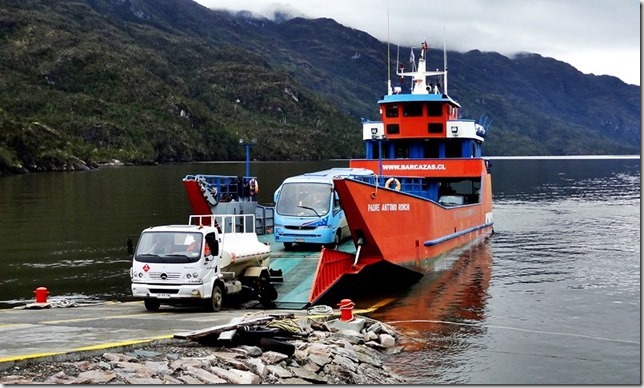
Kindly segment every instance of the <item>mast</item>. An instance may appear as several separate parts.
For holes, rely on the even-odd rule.
[[[387,93],[388,95],[392,95],[391,79],[391,73],[390,69],[391,65],[390,56],[390,36],[389,13],[389,0],[387,2],[387,74]]]
[[[443,80],[444,94],[446,95],[448,94],[447,83],[447,65],[446,48],[445,27],[443,27],[443,33],[444,63],[444,68],[443,66],[444,71],[443,76]]]

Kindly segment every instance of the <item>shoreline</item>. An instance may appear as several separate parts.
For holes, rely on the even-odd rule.
[[[221,338],[219,332],[190,340],[174,338],[101,350],[78,352],[56,356],[51,359],[31,359],[13,363],[6,368],[0,368],[0,384],[102,384],[106,383],[147,384],[406,384],[406,379],[387,368],[383,362],[385,355],[403,352],[402,347],[397,345],[397,334],[384,323],[362,316],[354,316],[352,321],[311,317],[295,319],[287,317],[273,319],[270,323],[257,329],[278,328],[281,337],[244,340],[243,331],[239,331],[229,340]]]

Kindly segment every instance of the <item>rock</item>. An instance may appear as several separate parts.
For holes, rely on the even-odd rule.
[[[265,364],[258,358],[250,358],[245,361],[247,365],[249,365],[251,370],[256,374],[261,377],[265,377],[268,372]]]
[[[263,352],[259,347],[255,346],[252,346],[244,345],[240,347],[247,352],[248,356],[254,357],[258,357],[262,355],[264,353]]]
[[[395,338],[389,334],[380,334],[379,337],[380,343],[383,347],[388,348],[395,346]]]
[[[130,377],[126,377],[125,379],[127,383],[135,385],[151,385],[164,384],[163,380],[155,378],[148,378]]]
[[[288,356],[284,354],[272,351],[267,351],[269,352],[264,352],[261,357],[262,361],[263,361],[267,364],[275,364],[280,362],[288,358]]]
[[[216,367],[209,368],[213,373],[222,378],[226,380],[231,384],[259,384],[260,380],[258,376],[250,372],[234,369],[226,370],[222,368]]]
[[[212,373],[203,369],[192,367],[185,371],[186,374],[193,376],[201,380],[196,384],[204,384],[202,383],[211,384],[227,384],[227,381]],[[189,384],[193,383],[185,382]],[[181,379],[181,377],[178,378]]]
[[[291,372],[280,366],[276,365],[268,365],[267,367],[268,373],[272,374],[281,379],[292,377],[293,375]]]
[[[73,384],[96,384],[107,383],[111,381],[116,378],[116,373],[110,371],[93,370],[89,371],[85,371],[80,373],[76,379],[75,378]]]
[[[314,383],[307,381],[300,378],[286,378],[288,379],[284,379],[282,383],[284,384],[293,385],[312,384]]]
[[[270,350],[263,352],[259,347],[242,345],[231,349],[218,345],[203,346],[197,342],[176,340],[171,343],[162,342],[146,344],[126,353],[106,352],[100,357],[82,355],[70,361],[46,361],[28,362],[0,371],[0,384],[7,384],[123,384],[151,385],[162,384],[332,384],[405,384],[405,380],[385,367],[382,362],[384,353],[400,353],[402,346],[394,346],[397,338],[377,326],[371,325],[360,333],[350,329],[328,332],[314,331],[293,339],[282,339],[282,343],[290,346],[293,351],[290,355]]]
[[[310,382],[318,384],[321,383],[327,383],[327,379],[317,373],[311,371],[304,368],[298,367],[290,367],[289,369],[294,375],[297,378],[303,379]]]

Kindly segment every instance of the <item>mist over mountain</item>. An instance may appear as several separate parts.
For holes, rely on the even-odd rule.
[[[259,160],[307,160],[362,157],[360,118],[378,119],[377,101],[386,93],[387,69],[387,45],[364,32],[343,26],[330,19],[305,19],[282,12],[272,21],[247,14],[213,11],[187,0],[4,0],[0,6],[0,138],[0,173],[78,169],[115,159],[131,163],[206,160],[243,160],[243,150],[238,141],[256,140],[252,158]],[[527,52],[510,58],[497,53],[474,51],[464,53],[448,52],[449,94],[463,106],[463,117],[475,119],[485,114],[494,121],[485,145],[486,155],[640,154],[640,87],[626,84],[615,77],[587,75],[560,61]],[[410,48],[390,46],[392,75],[398,58],[408,66]],[[429,68],[443,68],[442,50],[429,50]]]

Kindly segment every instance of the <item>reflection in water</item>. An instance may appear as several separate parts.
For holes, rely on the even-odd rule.
[[[407,295],[388,306],[371,314],[372,317],[392,325],[401,333],[404,352],[391,358],[390,366],[399,373],[408,376],[422,377],[420,381],[427,381],[426,378],[437,372],[437,359],[442,364],[455,353],[470,346],[471,338],[484,330],[478,323],[484,321],[486,313],[486,304],[492,269],[492,253],[490,239],[468,247],[457,254],[453,253],[437,260],[434,267]],[[414,364],[427,364],[427,369],[410,371],[408,367],[410,360],[414,360]]]

